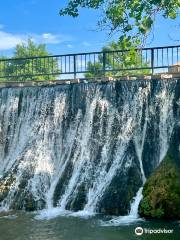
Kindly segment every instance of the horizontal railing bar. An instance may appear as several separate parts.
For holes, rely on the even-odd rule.
[[[62,57],[75,56],[88,55],[95,54],[112,53],[118,53],[127,52],[131,50],[129,49],[125,50],[114,50],[91,52],[74,53],[70,54],[55,55],[39,56],[26,57],[20,58],[6,58],[0,59],[0,61],[12,61],[23,60],[36,59],[53,58]],[[180,48],[180,45],[176,45],[172,46],[166,46],[160,47],[144,48],[136,48],[133,50],[138,51],[142,51],[159,49],[176,48]]]
[[[70,74],[68,75],[74,74],[74,72],[55,72],[57,73],[52,73],[34,74],[29,75],[27,74],[23,74],[16,76],[18,75],[12,75],[0,76],[0,79],[7,78],[12,78],[25,77],[29,78],[27,77],[45,76],[49,76],[62,75]],[[144,67],[140,68],[129,68],[113,69],[108,69],[98,71],[100,72],[109,72],[124,71],[133,70],[131,71],[136,70],[144,70],[153,69],[150,67]],[[156,66],[158,67],[154,67],[154,69],[158,69],[167,68],[170,66]],[[87,73],[90,71],[77,71],[75,72],[79,74],[82,73]]]

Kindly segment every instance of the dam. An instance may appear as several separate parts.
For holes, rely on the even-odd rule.
[[[24,210],[29,211],[40,211],[37,219],[60,215],[83,216],[93,216],[99,214],[118,217],[109,224],[134,221],[138,219],[138,207],[142,197],[142,190],[146,180],[160,164],[168,151],[174,129],[179,123],[179,115],[180,77],[178,71],[178,63],[174,65],[161,62],[161,65],[157,66],[154,56],[159,56],[159,51],[164,52],[163,48],[152,49],[151,64],[143,67],[149,69],[147,74],[143,74],[115,76],[106,76],[110,69],[101,77],[94,72],[94,77],[75,78],[62,80],[47,78],[33,70],[34,75],[28,75],[26,71],[30,69],[25,63],[32,67],[30,60],[38,62],[36,58],[22,59],[23,63],[19,59],[5,60],[6,63],[10,61],[17,61],[20,65],[16,66],[2,63],[4,67],[1,75],[0,92],[0,211]],[[174,48],[170,46],[172,62],[178,60],[178,55],[174,57]],[[159,67],[169,71],[162,73],[158,71]],[[46,74],[53,76],[53,71]],[[18,69],[21,65],[21,75]],[[68,73],[78,74],[77,71]],[[10,75],[3,75],[6,71]],[[38,76],[44,77],[44,81],[40,78]],[[138,70],[144,70],[142,66]],[[145,48],[145,52],[150,50]]]
[[[1,176],[0,183],[0,207],[6,209],[30,210],[58,208],[63,211],[68,210],[76,212],[81,211],[92,213],[104,213],[112,215],[127,215],[131,209],[131,204],[139,191],[142,187],[145,180],[159,164],[167,152],[174,125],[178,120],[173,111],[179,100],[176,93],[179,86],[179,80],[167,80],[120,81],[101,83],[86,83],[51,86],[29,87],[12,87],[0,89],[0,160],[1,164],[0,171]]]

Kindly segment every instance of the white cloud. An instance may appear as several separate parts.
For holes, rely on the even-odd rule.
[[[43,34],[39,36],[40,40],[41,41],[48,44],[48,43],[51,44],[56,44],[66,41],[66,37],[61,35],[54,35],[50,33],[43,33]],[[37,37],[38,39],[38,36]]]
[[[53,44],[57,44],[68,41],[72,40],[72,37],[67,35],[59,34],[45,33],[41,33],[43,34],[33,34],[29,35],[31,39],[32,38],[36,43],[38,43]]]
[[[69,48],[73,48],[73,45],[69,44],[67,44],[68,49]]]
[[[89,42],[85,41],[81,43],[83,44],[82,45],[86,47],[92,46],[91,45]]]
[[[29,38],[30,38],[35,42],[39,44],[39,43],[52,44],[58,44],[63,42],[72,40],[72,37],[66,35],[60,34],[45,33],[39,34],[32,33],[28,34],[15,34],[7,32],[3,30],[2,31],[3,25],[0,24],[0,50],[8,50],[14,48],[17,44],[22,43],[26,43]]]
[[[21,35],[13,35],[13,34],[2,31],[0,31],[0,50],[7,50],[15,47],[17,44],[25,42],[25,36]]]

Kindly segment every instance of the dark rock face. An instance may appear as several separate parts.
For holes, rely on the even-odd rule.
[[[174,125],[177,121],[178,113],[179,80],[167,80],[147,81],[121,81],[106,83],[75,84],[50,87],[5,88],[0,90],[0,202],[0,206],[12,209],[24,209],[30,211],[47,207],[58,207],[64,210],[71,210],[75,211],[82,210],[111,214],[126,215],[130,209],[130,203],[143,183],[143,176],[149,176],[163,158],[167,150]],[[176,138],[180,135],[177,131]]]
[[[127,209],[130,209],[130,205],[131,201],[134,196],[134,193],[136,193],[141,185],[143,184],[140,170],[138,166],[139,165],[138,160],[136,156],[135,149],[131,149],[134,147],[133,144],[130,144],[131,147],[128,148],[126,153],[126,157],[124,159],[124,163],[128,161],[128,158],[131,158],[131,156],[134,156],[134,159],[132,159],[132,163],[130,167],[127,172],[120,172],[122,171],[117,172],[115,176],[110,184],[98,206],[98,212],[113,215],[126,215],[127,213]]]

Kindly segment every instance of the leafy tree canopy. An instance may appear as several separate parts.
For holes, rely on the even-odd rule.
[[[14,56],[12,57],[16,58],[31,57],[39,56],[37,57],[41,56],[45,56],[49,55],[48,51],[46,49],[46,45],[44,44],[37,44],[37,45],[30,39],[28,39],[28,43],[26,45],[25,43],[17,44],[14,52]]]
[[[44,44],[36,44],[30,39],[29,39],[27,44],[23,43],[19,44],[16,46],[12,60],[5,61],[0,62],[0,77],[6,76],[4,78],[7,82],[8,80],[13,81],[11,80],[19,81],[23,81],[30,80],[28,81],[37,80],[55,80],[55,78],[52,74],[53,72],[57,73],[58,71],[60,74],[60,70],[58,66],[58,61],[55,59],[48,60],[50,59],[46,58],[40,58],[32,59],[30,58],[32,57],[37,57],[35,56],[41,57],[50,55],[49,54],[49,53],[46,49],[46,45]],[[25,58],[29,58],[31,59],[27,59],[23,59]],[[14,58],[18,60],[13,60]],[[13,80],[12,78],[13,75]]]
[[[120,49],[122,50],[129,49],[128,51],[120,52],[115,52],[112,54],[106,54],[106,69],[110,69],[109,70],[113,69],[116,70],[112,72],[110,71],[105,73],[106,76],[118,76],[122,75],[143,74],[149,74],[150,70],[148,69],[149,65],[149,61],[148,63],[144,58],[141,51],[137,51],[136,48],[137,48],[137,44],[125,40],[120,38],[121,39],[117,42],[112,42],[106,46],[102,48],[102,52],[115,51]],[[87,67],[88,73],[85,74],[85,77],[89,78],[98,77],[102,77],[104,73],[103,72],[103,59],[102,55],[99,55],[98,60],[99,61],[93,62],[88,62],[88,66]],[[142,69],[136,69],[139,67],[144,68]],[[121,71],[117,70],[121,68]],[[137,70],[129,70],[131,69],[135,69]]]
[[[157,14],[161,14],[165,18],[175,19],[179,13],[180,4],[180,0],[119,0],[69,0],[69,1],[66,7],[60,10],[60,15],[69,15],[75,17],[79,15],[79,8],[84,8],[101,9],[103,17],[98,23],[101,28],[108,27],[110,33],[117,31],[121,31],[122,35],[135,36],[141,35],[145,35],[151,30]]]

